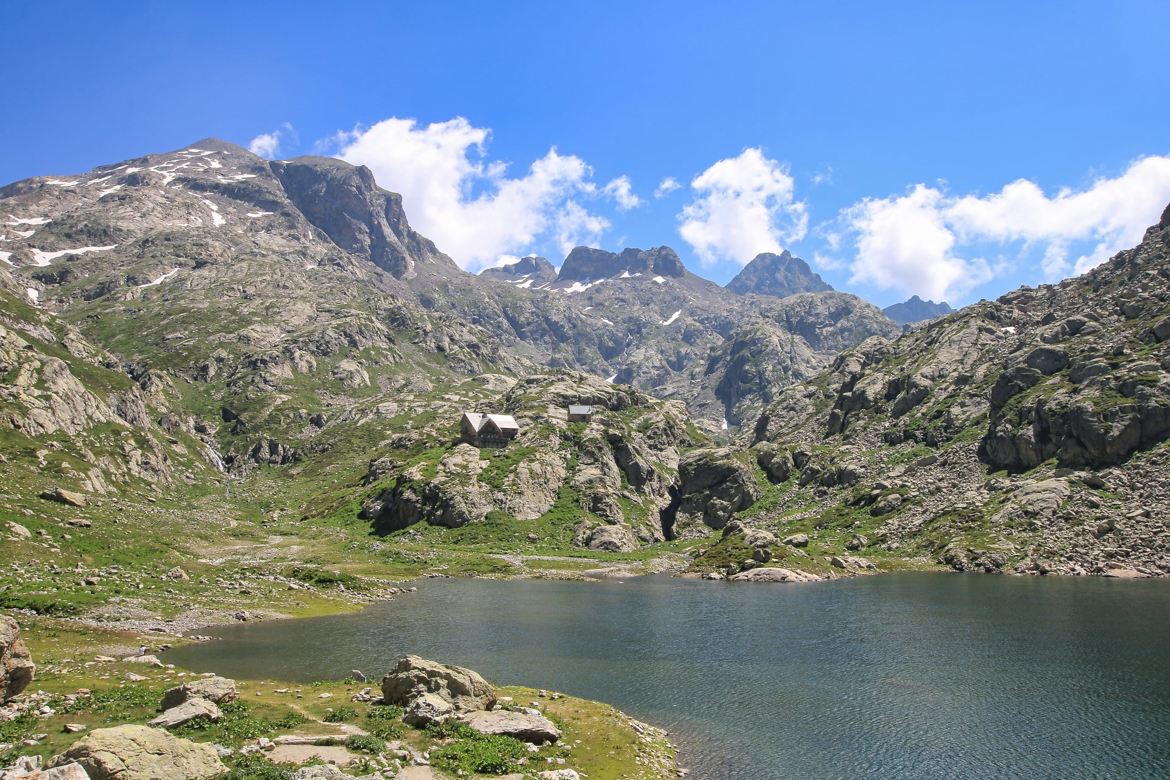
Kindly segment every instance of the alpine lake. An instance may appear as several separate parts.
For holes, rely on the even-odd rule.
[[[949,574],[894,574],[812,584],[742,584],[657,577],[589,582],[438,579],[419,582],[420,590],[348,615],[230,626],[211,632],[218,640],[172,649],[167,659],[188,668],[242,678],[337,679],[358,668],[375,681],[405,653],[474,668],[495,683],[536,686],[611,703],[631,715],[670,730],[681,751],[681,763],[696,780],[847,777],[965,778],[1170,778],[1170,581],[1122,581],[1093,578],[1027,578]]]

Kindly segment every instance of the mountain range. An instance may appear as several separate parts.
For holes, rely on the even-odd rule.
[[[231,144],[207,138],[179,151],[148,155],[74,175],[37,177],[0,188],[0,440],[12,505],[75,493],[141,502],[161,490],[200,493],[231,484],[275,516],[358,522],[394,540],[424,528],[495,528],[519,545],[531,534],[552,548],[619,552],[726,531],[711,543],[686,547],[694,570],[728,576],[763,566],[827,576],[876,566],[938,565],[993,571],[1153,574],[1170,572],[1163,483],[1170,430],[1169,216],[1150,229],[1141,245],[1082,277],[949,312],[949,306],[914,299],[886,310],[831,287],[792,254],[760,254],[725,288],[691,273],[669,246],[613,252],[577,246],[558,267],[533,256],[473,276],[410,227],[401,197],[379,187],[368,169],[328,157],[269,162]],[[517,438],[499,451],[478,450],[459,440],[459,415],[466,410],[512,414],[522,426]],[[589,424],[567,420],[569,402],[595,406]]]

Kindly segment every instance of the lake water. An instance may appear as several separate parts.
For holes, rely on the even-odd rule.
[[[801,585],[738,584],[654,578],[615,582],[428,580],[414,593],[352,615],[227,627],[214,633],[223,640],[170,651],[168,659],[186,667],[246,678],[312,679],[345,677],[355,667],[375,680],[406,652],[474,668],[493,681],[548,688],[607,702],[671,731],[695,780],[846,777],[997,778],[1170,778],[1170,582],[910,574]]]

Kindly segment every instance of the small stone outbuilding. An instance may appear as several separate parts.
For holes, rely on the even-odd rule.
[[[567,416],[569,422],[590,422],[593,412],[593,407],[589,405],[568,405]]]

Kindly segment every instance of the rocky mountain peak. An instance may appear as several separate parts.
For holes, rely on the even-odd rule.
[[[682,278],[687,272],[680,259],[673,249],[664,246],[646,250],[626,248],[619,254],[588,247],[577,247],[567,256],[558,277],[558,281],[569,282],[589,282],[626,275],[640,275]]]
[[[273,162],[269,164],[287,196],[302,214],[340,248],[367,258],[397,278],[412,278],[418,274],[419,261],[439,264],[446,272],[458,272],[458,267],[429,240],[415,232],[408,223],[400,195],[379,188],[370,170],[364,166],[354,166],[339,159],[322,157],[300,157],[287,162]]]
[[[914,295],[906,301],[883,308],[883,313],[900,325],[906,325],[933,319],[953,312],[952,307],[944,301],[938,303],[928,300],[924,301],[918,295]]]
[[[203,151],[209,151],[222,152],[255,156],[245,148],[233,143],[213,137],[206,137],[188,145],[183,149],[190,150],[195,149]]]
[[[557,270],[546,258],[538,256],[528,256],[509,264],[483,270],[480,275],[487,278],[516,284],[523,287],[540,287],[551,283],[557,279]]]
[[[727,289],[738,294],[757,294],[781,297],[808,292],[831,292],[834,288],[823,280],[805,261],[785,250],[780,254],[760,253],[727,284]]]

